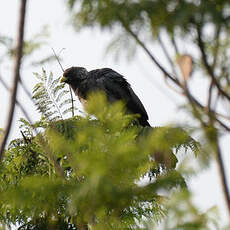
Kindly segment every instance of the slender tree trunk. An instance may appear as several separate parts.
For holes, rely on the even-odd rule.
[[[15,108],[17,92],[18,84],[20,76],[20,71],[21,61],[23,54],[23,50],[24,30],[26,9],[26,6],[27,0],[21,0],[21,4],[20,8],[19,19],[18,33],[17,42],[17,46],[15,59],[14,68],[14,74],[13,72],[14,77],[10,103],[10,106],[8,114],[7,124],[5,128],[0,148],[0,163],[3,157],[3,153],[7,142],[11,127],[13,119]]]

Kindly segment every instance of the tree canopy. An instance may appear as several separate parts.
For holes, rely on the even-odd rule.
[[[228,57],[230,12],[230,3],[224,0],[216,2],[211,0],[204,1],[140,0],[135,1],[125,0],[84,0],[78,1],[70,0],[66,3],[71,13],[71,21],[75,29],[98,27],[114,31],[116,35],[110,46],[120,47],[142,48],[153,64],[160,69],[168,85],[182,97],[186,99],[185,109],[196,122],[194,126],[173,124],[160,127],[143,127],[137,124],[138,115],[127,114],[124,102],[108,103],[103,92],[97,92],[89,96],[85,112],[80,111],[75,107],[70,89],[59,83],[61,77],[57,77],[43,69],[40,73],[33,73],[38,80],[32,92],[32,99],[41,117],[37,122],[32,123],[24,107],[16,98],[10,102],[21,107],[25,117],[20,120],[21,137],[11,141],[6,148],[2,141],[1,147],[5,147],[0,162],[0,229],[14,228],[25,229],[159,229],[171,230],[176,229],[186,230],[199,229],[225,229],[220,222],[217,206],[201,212],[194,202],[187,181],[190,176],[199,174],[214,159],[217,163],[226,203],[230,211],[230,199],[220,142],[222,137],[228,134],[230,129],[227,111],[230,102]],[[32,39],[19,41],[17,49],[13,45],[13,39],[0,35],[0,44],[5,47],[6,57],[18,60],[15,70],[16,81],[14,85],[18,82],[24,86],[19,76],[20,66],[20,51],[24,61],[44,44],[40,39],[46,34],[45,30]],[[194,71],[200,73],[202,78],[207,79],[207,87],[204,87],[205,99],[196,97],[189,82]],[[151,49],[153,43],[160,46],[169,64],[164,66]],[[198,53],[196,56],[182,51],[180,43],[191,43]],[[58,56],[54,54],[34,63],[40,66]],[[7,139],[6,130],[0,129],[0,137]],[[167,38],[171,45],[164,45]],[[0,78],[2,84],[6,87],[4,80]],[[25,86],[24,90],[30,95]],[[27,0],[21,0],[25,4]],[[23,17],[23,12],[19,15]]]

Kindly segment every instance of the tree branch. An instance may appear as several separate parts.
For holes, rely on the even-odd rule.
[[[227,179],[226,175],[223,161],[222,156],[222,155],[218,140],[218,136],[216,141],[217,147],[217,156],[216,154],[217,159],[217,163],[219,171],[221,182],[224,194],[225,199],[229,213],[230,216],[230,195],[227,183]]]
[[[176,54],[179,54],[179,50],[175,39],[174,36],[175,35],[172,35],[171,40],[172,43],[175,50]]]
[[[8,115],[7,125],[6,125],[0,148],[0,161],[2,160],[5,147],[11,127],[15,108],[17,91],[19,78],[20,78],[20,72],[21,60],[23,53],[24,27],[25,21],[26,5],[27,1],[25,0],[21,0],[20,12],[19,17],[18,35],[17,42],[17,52],[16,54],[14,68],[13,89],[11,94],[10,107]]]
[[[224,162],[223,162],[221,150],[219,144],[219,134],[217,129],[215,129],[215,134],[213,135],[211,135],[215,137],[214,143],[215,145],[214,150],[215,148],[216,158],[216,159],[220,176],[220,178],[224,195],[224,196],[227,206],[230,216],[230,195],[228,187],[226,174],[225,171]],[[200,122],[203,129],[205,132],[205,130],[208,126],[214,128],[213,123],[213,118],[215,117],[210,117],[209,124],[207,124],[199,115],[197,116],[196,116]],[[193,103],[191,105],[193,109],[196,113],[197,114],[199,113]],[[210,137],[207,137],[207,139],[210,139]],[[209,141],[213,143],[213,140]]]
[[[220,38],[221,28],[222,28],[221,25],[219,25],[216,30],[215,36],[216,46],[215,44],[214,56],[213,54],[214,58],[212,65],[213,70],[214,69],[216,65],[218,58],[219,49],[220,45],[220,40],[219,36]]]
[[[126,30],[136,41],[144,50],[150,58],[158,67],[165,75],[165,77],[166,77],[175,83],[178,87],[182,89],[187,98],[191,103],[195,103],[196,105],[202,109],[207,112],[206,107],[201,104],[197,99],[193,97],[187,87],[186,87],[180,83],[177,79],[170,75],[151,53],[147,47],[145,45],[138,37],[129,27],[127,24],[120,19],[123,26]],[[230,131],[230,128],[221,121],[215,116],[214,117],[216,122],[221,126],[227,131]],[[211,110],[207,114],[213,117],[212,113],[213,114],[216,114],[215,111]],[[178,93],[180,93],[179,91]]]
[[[23,90],[30,100],[35,104],[33,98],[32,100],[32,95],[26,87],[21,78],[20,76],[19,82],[22,87]]]
[[[55,158],[55,157],[52,152],[52,151],[41,134],[39,134],[37,135],[38,139],[38,140],[43,147],[48,156],[49,159],[53,162],[54,166],[54,167],[59,175],[63,178],[65,178],[65,174],[64,171]]]
[[[32,122],[27,112],[22,104],[16,99],[16,103],[19,108],[20,108],[22,112],[25,116],[27,120],[31,123],[32,123]],[[1,77],[0,75],[0,81],[4,87],[7,91],[10,91],[9,87],[7,85]]]
[[[72,113],[72,117],[74,117],[74,101],[72,91],[70,85],[69,88],[71,99],[71,104],[72,108],[71,106]]]
[[[190,102],[190,103],[194,103],[195,104],[200,108],[205,111],[206,111],[207,115],[213,117],[218,124],[223,127],[226,131],[230,131],[230,128],[221,121],[214,115],[216,115],[215,111],[214,111],[210,109],[210,111],[208,111],[204,108],[206,107],[204,106],[192,96],[187,88],[186,87],[186,91],[185,91],[187,98]]]
[[[172,60],[171,59],[169,54],[165,46],[164,45],[164,44],[159,34],[158,37],[157,36],[160,45],[168,61],[171,66],[173,73],[176,79],[178,80],[177,76],[176,75],[176,71]]]
[[[149,50],[145,45],[138,37],[129,27],[130,26],[127,26],[125,22],[124,23],[122,19],[121,22],[122,24],[126,30],[136,41],[144,50],[151,59],[164,74],[172,81],[178,86],[180,87],[180,82],[176,79],[170,74],[166,71],[166,70],[158,61],[152,54]]]
[[[212,78],[209,86],[208,94],[207,107],[207,108],[208,113],[211,109],[212,96],[213,88],[213,81]]]
[[[121,17],[120,20],[123,26],[126,30],[136,41],[144,50],[151,59],[165,75],[168,78],[173,81],[176,85],[182,89],[183,89],[185,95],[191,104],[192,107],[196,109],[195,105],[200,108],[205,112],[206,112],[211,122],[215,121],[225,129],[225,130],[230,131],[230,128],[221,121],[216,117],[216,112],[211,110],[210,106],[209,106],[209,110],[208,112],[205,106],[204,106],[192,96],[189,90],[186,86],[184,86],[174,77],[169,74],[161,65],[145,45],[131,29],[125,22]],[[207,58],[201,32],[200,27],[197,28],[198,36],[198,44],[200,48],[202,56],[202,59],[204,63],[206,69],[212,80],[212,84],[216,86],[219,91],[219,93],[229,100],[230,102],[230,98],[229,96],[221,87],[214,74],[213,70],[209,64]],[[222,185],[223,187],[225,199],[228,207],[229,213],[230,215],[230,195],[228,190],[226,174],[225,173],[223,161],[221,152],[218,141],[218,137],[216,138],[217,152],[217,162],[219,169],[221,180]],[[211,103],[211,96],[212,86],[210,86],[210,89],[209,104]],[[174,45],[174,48],[178,51],[177,47],[174,40],[172,40]],[[204,121],[200,119],[203,124],[205,122]]]
[[[69,89],[71,100],[71,107],[72,105],[71,109],[72,113],[72,117],[74,117],[74,101],[72,91],[70,86],[69,85]],[[60,59],[59,61],[59,57],[56,53],[55,50],[51,47],[52,50],[61,68],[64,74],[65,71],[62,65],[61,64]],[[58,53],[60,54],[63,49]]]
[[[230,101],[230,97],[221,87],[219,83],[216,78],[212,68],[209,64],[208,62],[206,53],[204,43],[202,39],[202,33],[200,28],[198,25],[197,29],[198,41],[198,45],[200,49],[202,57],[202,60],[207,71],[209,75],[213,81],[213,84],[216,86],[220,93]]]

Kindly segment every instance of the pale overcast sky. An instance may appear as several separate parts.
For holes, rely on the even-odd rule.
[[[137,56],[131,62],[127,62],[124,54],[119,62],[115,62],[111,54],[104,57],[105,48],[112,36],[111,32],[104,32],[97,29],[78,32],[74,31],[69,22],[69,14],[64,4],[65,0],[30,0],[28,6],[26,21],[26,38],[29,39],[35,34],[39,32],[44,25],[48,25],[51,37],[48,40],[48,45],[43,47],[42,51],[38,53],[38,57],[44,57],[51,54],[51,46],[57,51],[66,48],[62,54],[64,68],[72,66],[84,66],[89,70],[97,68],[106,67],[112,68],[126,77],[145,106],[150,118],[150,122],[152,126],[157,126],[166,125],[173,122],[173,121],[191,123],[190,117],[177,107],[184,101],[165,85],[162,75],[140,49]],[[190,180],[189,185],[195,194],[194,200],[201,208],[201,210],[205,210],[217,204],[220,208],[221,215],[225,220],[227,212],[225,208],[220,185],[217,175],[218,173],[214,164],[210,169]],[[18,0],[2,1],[0,11],[0,35],[5,35],[15,37],[18,12]],[[4,128],[5,120],[8,112],[9,96],[5,90],[0,84],[0,127]],[[32,73],[41,71],[40,67],[32,67],[24,63],[22,74],[22,78],[31,91],[36,81]],[[39,115],[35,110],[30,100],[24,95],[20,88],[18,96],[19,100],[25,105],[34,120],[39,119]],[[191,83],[193,92],[203,98],[202,91],[205,86],[204,80],[195,74]],[[12,77],[12,63],[7,62],[0,66],[0,75],[10,84]],[[63,74],[57,62],[43,66],[47,71],[51,71],[57,76]],[[18,120],[22,115],[18,108],[11,134],[11,138],[19,135],[18,124]],[[230,157],[228,150],[230,140],[229,136],[223,139],[223,145],[228,146],[224,148],[224,156],[225,162],[230,162]],[[153,46],[152,49],[153,53],[157,53],[157,57],[165,64],[165,60],[162,56],[159,47]],[[194,53],[192,47],[180,47],[183,52]],[[0,45],[0,56],[2,48]],[[230,173],[230,169],[228,169],[228,176]]]

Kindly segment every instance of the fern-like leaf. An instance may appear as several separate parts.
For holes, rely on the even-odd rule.
[[[67,94],[69,91],[64,88],[64,85],[59,83],[60,82],[60,78],[55,78],[52,72],[51,73],[47,75],[46,71],[43,69],[41,74],[38,73],[34,73],[35,76],[39,81],[35,86],[33,90],[33,99],[35,99],[35,105],[36,105],[39,112],[44,116],[47,121],[53,121],[57,120],[64,119],[64,115],[68,114],[69,109],[69,105],[71,105],[71,99],[67,99]],[[63,113],[62,111],[60,110],[64,108],[64,106],[68,106],[68,109],[65,109]]]

